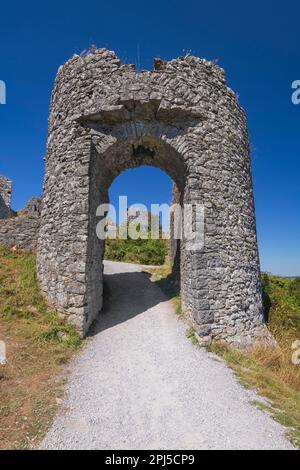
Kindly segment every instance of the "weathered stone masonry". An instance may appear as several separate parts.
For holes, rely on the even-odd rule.
[[[0,219],[6,219],[9,217],[11,208],[11,200],[12,186],[12,182],[5,177],[0,175]]]
[[[40,224],[40,217],[32,215],[26,215],[8,219],[0,221],[0,246],[5,246],[5,247],[22,249],[31,251],[35,251],[37,246],[38,235]]]
[[[26,205],[23,210],[17,213],[11,210],[11,204],[12,182],[7,179],[7,178],[0,176],[0,245],[5,247],[23,249],[32,251],[36,250],[40,224],[41,202],[40,198],[32,198]],[[3,204],[1,211],[1,200]]]
[[[267,334],[263,318],[259,264],[251,177],[248,139],[244,114],[231,90],[227,88],[223,70],[210,62],[189,56],[168,62],[156,61],[154,70],[137,73],[132,65],[123,65],[114,53],[104,49],[100,49],[84,56],[75,56],[59,69],[51,102],[41,227],[38,248],[38,270],[41,286],[50,301],[84,334],[102,309],[103,243],[96,238],[96,208],[102,202],[108,202],[108,189],[115,177],[124,170],[146,164],[162,168],[173,180],[180,203],[200,203],[205,205],[205,248],[202,252],[189,251],[185,239],[180,243],[181,291],[183,307],[200,336],[207,341],[213,338],[224,339],[231,343],[246,345]]]

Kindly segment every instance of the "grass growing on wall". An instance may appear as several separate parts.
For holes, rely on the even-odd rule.
[[[61,366],[67,362],[75,351],[80,347],[81,341],[75,329],[58,317],[56,313],[49,309],[39,289],[36,274],[36,260],[33,254],[11,251],[7,249],[0,248],[0,340],[5,341],[7,350],[7,364],[0,366],[0,449],[7,449],[28,448],[41,438],[47,429],[56,411],[63,388],[64,379]]]

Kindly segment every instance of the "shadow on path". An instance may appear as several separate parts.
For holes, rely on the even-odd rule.
[[[113,327],[119,324],[129,320],[137,315],[141,314],[162,302],[168,300],[169,296],[161,290],[157,283],[151,281],[151,275],[146,272],[134,271],[136,272],[122,272],[105,274],[104,279],[104,305],[99,317],[93,324],[88,336],[94,336],[100,332]]]

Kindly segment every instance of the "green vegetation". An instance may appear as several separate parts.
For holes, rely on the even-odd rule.
[[[28,448],[43,436],[51,423],[63,392],[64,378],[61,365],[66,363],[80,346],[81,342],[76,330],[49,308],[38,287],[34,255],[0,248],[0,339],[6,342],[8,363],[4,366],[0,366],[0,449]],[[263,273],[262,278],[264,303],[268,325],[279,345],[277,350],[271,349],[258,345],[248,352],[242,352],[221,343],[212,344],[209,349],[222,357],[233,370],[243,385],[257,390],[259,394],[269,400],[270,405],[258,402],[255,405],[271,413],[274,418],[289,429],[289,436],[293,443],[300,448],[300,366],[293,365],[291,361],[292,350],[291,346],[294,341],[300,338],[300,279],[290,279]],[[107,258],[146,264],[162,264],[159,268],[147,269],[152,274],[154,279],[173,301],[178,315],[183,315],[181,308],[181,300],[172,283],[169,261],[164,264],[167,250],[166,240],[108,240],[106,244]],[[187,337],[196,345],[197,339],[192,329],[188,329]]]
[[[140,238],[135,240],[129,237],[125,239],[118,238],[114,239],[107,238],[105,242],[105,259],[115,261],[129,262],[134,263],[159,266],[160,265],[164,265],[168,250],[168,241],[162,238],[162,230],[160,226],[159,230],[160,234],[160,239],[151,239],[150,228],[148,231],[148,238],[144,239]],[[140,226],[137,222],[136,227],[137,234],[141,232]],[[122,231],[122,225],[117,229]],[[151,216],[150,213],[148,216],[150,221]]]
[[[276,276],[263,273],[262,275],[263,297],[266,316],[269,328],[276,338],[282,348],[288,347],[290,350],[291,342],[300,338],[300,278],[293,279]]]
[[[179,295],[175,295],[172,299],[173,303],[175,307],[176,314],[180,317],[183,315],[182,308],[181,297]]]
[[[191,341],[193,345],[198,345],[198,341],[193,328],[188,328],[190,329],[187,329],[186,333],[186,337]]]
[[[56,312],[50,310],[38,286],[36,271],[36,259],[33,254],[25,253],[17,253],[4,249],[0,249],[0,261],[1,265],[0,276],[0,319],[8,322],[13,322],[16,326],[21,328],[23,332],[35,341],[41,343],[51,342],[61,349],[62,355],[66,349],[76,349],[80,344],[80,340],[75,328],[61,319]]]
[[[290,281],[288,286],[289,288],[289,292],[297,302],[299,306],[300,304],[300,278],[296,278],[291,281]]]
[[[124,240],[120,239],[108,239],[105,243],[105,259],[115,261],[129,262],[134,263],[148,265],[161,265],[164,263],[167,252],[167,244],[166,240],[160,239],[159,240],[143,239],[136,240],[128,239]]]
[[[5,341],[7,350],[7,364],[0,367],[0,448],[7,449],[27,448],[41,438],[48,428],[57,408],[63,389],[64,380],[61,365],[66,363],[72,355],[80,346],[81,342],[75,328],[61,319],[57,314],[48,307],[39,289],[36,274],[36,263],[34,254],[11,251],[0,247],[0,340]]]

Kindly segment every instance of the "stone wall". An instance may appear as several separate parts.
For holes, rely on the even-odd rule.
[[[154,70],[137,73],[132,65],[122,64],[114,53],[105,49],[100,49],[84,56],[75,56],[59,69],[51,101],[41,229],[38,247],[38,269],[41,286],[48,298],[84,335],[102,308],[103,278],[102,256],[104,244],[96,237],[96,209],[99,204],[108,201],[108,190],[114,178],[124,170],[142,165],[152,165],[162,169],[173,179],[181,196],[181,202],[202,204],[205,209],[205,245],[203,250],[193,251],[185,238],[180,244],[181,292],[183,309],[203,341],[222,339],[237,345],[247,345],[269,334],[264,324],[248,138],[244,111],[240,107],[233,92],[227,86],[223,70],[210,62],[190,55],[166,62],[155,61]]]
[[[23,209],[17,213],[11,210],[11,198],[12,182],[4,177],[0,177],[0,246],[2,246],[27,250],[36,250],[37,246],[37,242],[40,225],[40,218],[42,202],[40,198],[31,198]]]
[[[5,177],[1,176],[0,177],[0,219],[6,219],[10,216],[11,206],[11,204],[12,182]]]
[[[21,216],[17,217],[14,217],[7,220],[0,220],[0,246],[5,246],[5,247],[22,249],[32,251],[36,250],[37,244],[38,235],[40,224],[40,217],[36,216]]]
[[[172,281],[173,289],[174,287],[175,292],[180,291],[180,247],[180,240],[174,236],[174,219],[175,215],[174,211],[171,211],[170,218],[170,233],[169,248],[168,253],[172,269],[172,275],[170,281]],[[172,205],[181,205],[181,195],[177,186],[174,183],[172,192],[173,194],[172,201]]]

